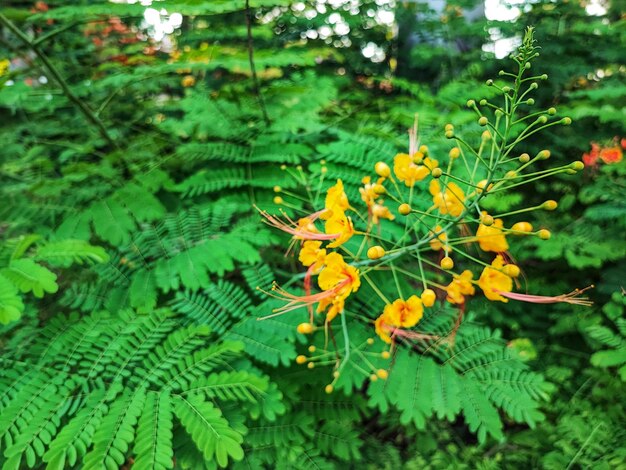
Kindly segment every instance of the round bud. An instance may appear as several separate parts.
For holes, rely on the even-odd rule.
[[[337,371],[332,372],[334,373],[332,374],[334,378],[339,378],[340,374],[340,372],[336,370]]]
[[[411,206],[405,202],[398,207],[398,211],[401,215],[405,215],[405,216],[411,213]]]
[[[469,99],[471,100],[468,100],[466,104],[468,106],[466,107],[471,107],[475,106],[475,100]]]
[[[530,161],[530,157],[527,153],[523,153],[519,158],[518,160],[522,163],[526,163]]]
[[[298,355],[296,358],[296,363],[299,364],[303,364],[307,362],[307,357],[303,355]]]
[[[481,99],[483,100],[480,100],[479,104],[482,106],[486,106],[488,102],[487,101],[486,99]]]
[[[281,204],[284,202],[283,198],[279,196],[275,196],[273,199],[274,204],[280,205]]]
[[[307,365],[307,366],[309,369],[313,369],[315,366],[314,362],[309,362]]]
[[[312,346],[309,346],[308,350],[310,353],[314,353],[316,351],[316,347],[314,345],[310,345]]]
[[[520,275],[520,271],[519,267],[513,264],[508,264],[503,267],[502,271],[508,276],[514,278],[519,276]]]
[[[445,137],[449,139],[452,139],[454,136],[454,131],[450,130],[451,131],[446,131],[445,133]]]
[[[509,179],[516,178],[517,176],[517,172],[512,170],[510,171],[509,171],[505,174],[505,178]]]
[[[284,171],[287,168],[285,164],[282,164],[280,167],[280,169]]]
[[[436,179],[441,177],[443,173],[441,169],[439,168],[434,168],[431,173],[434,179],[435,177]]]
[[[327,160],[324,159],[320,160],[320,164],[323,165],[327,164],[326,163],[326,161]]]
[[[333,392],[334,388],[332,384],[329,384],[325,386],[325,393],[330,394]]]
[[[279,186],[274,186],[273,191],[277,193],[280,193],[282,190],[283,189]]]
[[[567,174],[572,175],[578,173],[574,170],[570,169],[566,169],[565,172]]]
[[[460,155],[460,150],[458,147],[454,147],[450,150],[449,155],[450,159],[455,159],[459,157]]]
[[[378,380],[378,376],[375,374],[371,374],[370,377],[370,379],[372,382],[376,382]]]
[[[322,174],[326,174],[328,170],[328,168],[324,166],[325,167],[322,167],[320,171],[321,171]]]
[[[436,293],[431,289],[425,289],[421,295],[421,299],[424,306],[427,307],[432,307],[434,304],[436,300]]]
[[[486,82],[487,87],[488,86],[492,86],[493,85],[493,81],[492,79],[488,79]]]
[[[384,162],[380,161],[375,164],[375,170],[376,174],[384,178],[386,178],[390,176],[391,172],[390,167]]]
[[[526,102],[526,104],[531,106],[535,104],[535,100],[533,98],[529,98]]]
[[[512,89],[508,86],[504,86],[502,89],[503,92],[505,93],[509,93],[511,90]]]
[[[552,107],[550,107],[547,111],[548,114],[551,115],[555,115],[557,111],[556,108]]]
[[[296,168],[298,171],[302,171],[303,168],[302,165],[297,165]]]
[[[545,240],[546,240],[550,239],[551,235],[550,231],[546,229],[542,229],[538,231],[537,235],[538,235],[540,239]]]
[[[537,154],[537,158],[544,160],[548,159],[549,158],[551,154],[549,150],[542,150]]]
[[[548,79],[548,75],[546,74],[542,74],[540,77],[541,80],[546,80]]]
[[[553,200],[548,200],[543,203],[541,207],[545,210],[551,211],[555,210],[558,206],[557,202]]]
[[[478,122],[480,126],[484,126],[488,124],[488,120],[487,118],[483,116],[484,117],[479,118]]]
[[[454,126],[451,124],[449,123],[445,125],[444,130],[444,131],[448,132],[446,131],[452,131],[454,130]]]
[[[380,379],[385,380],[388,378],[388,373],[387,371],[383,369],[380,369],[376,371],[376,374]]]
[[[367,252],[367,257],[372,260],[375,260],[380,258],[384,256],[385,255],[385,251],[382,246],[377,245],[376,246],[370,247]]]
[[[530,69],[531,68],[531,64],[530,62],[526,62],[524,66],[526,69]]]
[[[384,359],[388,359],[390,358],[390,354],[389,351],[384,351],[381,353],[381,357]]]
[[[538,84],[535,82],[531,83],[531,84],[529,88],[532,90],[536,89],[538,88]]]
[[[379,195],[387,193],[386,192],[386,190],[382,184],[375,184],[373,188],[374,192]]]
[[[481,217],[481,224],[485,225],[486,226],[490,226],[494,224],[494,218],[490,215],[486,214]]]
[[[445,270],[449,270],[453,269],[454,265],[453,259],[447,256],[443,258],[440,263],[440,267]]]
[[[576,161],[569,165],[572,170],[578,171],[581,171],[585,166],[583,162],[581,161]]]
[[[503,70],[500,70],[498,73],[499,76],[503,76],[507,73]]]
[[[488,191],[491,189],[492,185],[490,183],[489,187],[485,187],[487,186],[487,180],[485,179],[480,181],[479,181],[476,186],[477,186],[476,192],[479,194],[480,194],[484,191]]]
[[[544,124],[547,123],[548,119],[545,115],[541,115],[537,120],[540,124]]]
[[[413,156],[413,160],[416,164],[420,165],[423,163],[424,155],[422,152],[418,151]]]
[[[420,152],[425,155],[429,154],[428,153],[428,147],[425,145],[421,145],[418,150]]]
[[[527,233],[532,231],[533,230],[533,226],[528,222],[517,222],[510,228],[514,231]]]
[[[568,117],[566,117],[561,120],[561,122],[562,124],[568,126],[566,125],[571,125],[572,121],[572,119]]]
[[[485,130],[481,135],[481,138],[483,141],[487,141],[491,139],[491,134],[489,130]]]
[[[366,341],[368,345],[373,345],[374,343],[375,342],[373,338],[368,338]]]
[[[504,114],[502,110],[498,109],[496,109],[494,113],[496,117],[502,117]]]
[[[297,326],[297,332],[303,334],[311,334],[314,330],[313,325],[310,323],[302,323]]]

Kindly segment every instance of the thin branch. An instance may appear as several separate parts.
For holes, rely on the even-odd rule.
[[[249,4],[249,0],[246,0],[245,7],[246,24],[247,28],[248,52],[249,61],[252,75],[254,91],[257,97],[258,101],[266,126],[270,126],[271,122],[269,117],[267,111],[263,97],[261,93],[254,60],[254,53],[252,33],[252,22]]]
[[[102,138],[106,140],[109,145],[116,146],[115,142],[109,134],[103,123],[86,104],[74,94],[67,83],[56,68],[50,61],[44,52],[40,49],[38,45],[32,41],[12,22],[0,12],[0,24],[4,25],[12,32],[30,49],[36,54],[53,79],[58,83],[67,97],[80,111],[85,117],[98,131]]]

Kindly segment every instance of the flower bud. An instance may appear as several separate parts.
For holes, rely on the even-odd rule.
[[[508,276],[514,278],[519,276],[520,272],[520,271],[519,267],[513,264],[506,264],[502,269],[503,272]]]
[[[454,130],[454,126],[451,124],[449,123],[445,125],[444,130],[445,132],[452,131]]]
[[[535,82],[531,83],[531,84],[529,88],[532,90],[536,89],[538,88],[538,84]]]
[[[368,338],[366,341],[368,345],[373,345],[374,343],[375,342],[373,338]]]
[[[505,93],[509,93],[511,90],[512,89],[508,86],[504,86],[502,89],[503,92]]]
[[[541,80],[546,80],[548,79],[548,75],[546,74],[542,74],[540,77]]]
[[[450,150],[449,155],[450,159],[455,159],[459,157],[460,155],[460,150],[458,147],[454,147]]]
[[[572,119],[568,117],[566,117],[561,120],[561,122],[562,124],[568,126],[566,125],[571,125],[572,121]]]
[[[278,193],[282,191],[282,188],[279,186],[274,186],[273,191],[277,193]]]
[[[367,252],[367,257],[372,260],[375,260],[380,258],[384,256],[385,255],[385,251],[382,246],[377,245],[376,246],[370,247]]]
[[[387,371],[383,369],[380,369],[376,371],[376,374],[380,379],[385,380],[388,378],[388,373]]]
[[[548,119],[546,116],[542,115],[537,120],[540,124],[544,124],[547,123]]]
[[[327,164],[326,163],[326,161],[327,160],[324,159],[320,160],[320,164],[323,165]]]
[[[492,79],[488,79],[486,82],[487,87],[488,86],[492,86],[494,82],[493,81]]]
[[[308,347],[308,351],[311,353],[314,353],[316,351],[316,347],[313,345],[312,345]]]
[[[449,257],[447,256],[443,258],[440,263],[440,267],[445,270],[449,270],[453,269],[454,265],[454,263],[452,259]]]
[[[488,102],[486,99],[481,99],[479,103],[482,106],[486,106]]]
[[[481,224],[485,225],[486,226],[490,226],[494,224],[494,218],[490,215],[486,214],[481,217]]]
[[[526,68],[524,69],[529,69],[531,68],[531,64],[530,62],[526,62],[524,66]]]
[[[544,160],[548,159],[549,158],[551,154],[549,150],[542,150],[537,154],[537,158]]]
[[[332,375],[333,375],[334,378],[339,378],[340,374],[340,372],[336,370],[335,370]]]
[[[310,323],[302,323],[297,326],[297,329],[298,333],[305,334],[311,334],[313,331],[313,325]]]
[[[384,351],[381,353],[381,357],[384,359],[388,359],[390,358],[390,354],[389,351]]]
[[[510,229],[514,231],[527,233],[532,231],[533,230],[533,226],[528,222],[516,222]]]
[[[502,117],[504,114],[502,110],[500,109],[496,109],[494,113],[496,117]]]
[[[530,156],[526,153],[522,153],[524,154],[520,155],[519,159],[518,159],[520,163],[526,163],[530,161]]]
[[[424,306],[427,307],[432,307],[434,304],[436,300],[436,296],[435,292],[431,289],[425,289],[421,295],[421,299]]]
[[[298,355],[296,358],[296,363],[299,364],[303,364],[307,362],[307,357],[303,355]]]
[[[423,163],[424,155],[422,152],[418,151],[413,156],[413,160],[416,164],[420,165]]]
[[[445,133],[445,137],[449,139],[452,139],[454,136],[454,131],[450,130],[451,131],[446,131]]]
[[[307,366],[309,369],[313,369],[315,367],[315,363],[313,362],[309,362],[307,365]]]
[[[466,104],[468,106],[466,107],[471,107],[475,106],[475,100],[469,99],[471,100],[468,100]]]
[[[499,76],[503,76],[507,73],[503,70],[500,70],[498,73]]]
[[[480,126],[484,126],[488,124],[488,120],[487,118],[483,116],[484,117],[479,118],[478,122]]]
[[[537,234],[541,240],[546,240],[550,239],[551,235],[551,233],[549,230],[545,229],[540,229]]]
[[[428,147],[425,145],[421,145],[418,150],[420,152],[424,155],[428,155]]]
[[[275,196],[273,199],[274,204],[280,205],[281,204],[284,202],[283,198],[279,196]]]
[[[581,171],[585,166],[583,162],[581,161],[576,161],[569,165],[572,170],[578,171]]]
[[[476,192],[479,194],[480,194],[484,191],[486,192],[490,190],[491,189],[493,185],[491,183],[486,189],[487,184],[487,180],[485,179],[480,181],[479,181],[476,186],[477,186]]]
[[[302,171],[303,169],[302,165],[297,165],[296,168],[298,171]]]
[[[401,215],[405,215],[405,216],[411,213],[411,208],[409,204],[405,203],[403,203],[398,207],[398,211]]]
[[[531,106],[535,104],[535,100],[533,98],[529,98],[526,102],[526,104]]]
[[[386,190],[382,184],[375,184],[373,188],[373,190],[376,194],[381,195],[386,193]]]
[[[371,374],[370,377],[370,379],[372,382],[376,382],[378,380],[378,376],[375,374]]]
[[[283,163],[280,167],[280,169],[284,171],[285,169],[286,171],[287,166],[284,164]]]
[[[437,179],[441,177],[443,173],[441,169],[439,168],[434,168],[431,173],[433,178],[435,178]]]
[[[329,384],[325,386],[325,390],[324,388],[326,394],[332,394],[334,389],[333,385],[331,384]]]
[[[320,170],[322,174],[326,174],[328,170],[329,169],[325,166],[321,167],[321,170]]]
[[[505,178],[508,179],[512,179],[517,177],[518,176],[516,171],[512,170],[510,171],[509,171],[505,174]]]
[[[492,137],[490,132],[489,130],[485,130],[481,135],[481,139],[484,141],[489,141],[491,138]]]
[[[380,161],[375,164],[375,170],[376,174],[384,178],[386,178],[390,176],[391,172],[390,167],[384,162]]]
[[[551,115],[555,115],[557,112],[556,108],[552,107],[550,107],[547,111],[548,114]]]
[[[551,211],[555,210],[558,206],[557,202],[553,200],[547,200],[549,201],[545,201],[541,206],[541,208],[546,210]]]

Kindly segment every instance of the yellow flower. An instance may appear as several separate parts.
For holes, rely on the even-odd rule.
[[[459,275],[455,275],[453,280],[446,288],[448,301],[454,304],[463,304],[465,301],[465,296],[474,295],[475,289],[471,281],[473,276],[472,271],[466,270]]]
[[[349,202],[347,196],[344,191],[344,187],[341,179],[338,179],[336,185],[328,189],[325,201],[325,212],[320,217],[325,220],[344,212],[349,208]]]
[[[389,344],[392,342],[389,333],[392,328],[388,328],[388,326],[391,326],[391,321],[388,315],[385,315],[383,312],[375,321],[375,331],[378,336],[385,342]]]
[[[194,77],[190,75],[186,75],[182,80],[181,83],[183,87],[189,87],[193,86],[196,82],[195,78]]]
[[[345,302],[343,297],[338,296],[333,298],[321,300],[318,305],[317,312],[320,313],[327,309],[325,308],[330,307],[326,313],[326,322],[330,322],[339,314],[343,312]]]
[[[417,324],[423,315],[423,305],[421,299],[415,295],[413,295],[407,300],[397,299],[391,304],[386,305],[383,314],[390,320],[390,324],[397,327],[408,328]]]
[[[395,216],[391,213],[389,209],[381,204],[374,204],[372,208],[372,220],[374,224],[378,224],[380,219],[394,220]]]
[[[361,195],[362,200],[364,201],[368,208],[374,205],[375,201],[378,196],[374,190],[375,184],[371,183],[371,178],[368,176],[362,179],[364,186],[358,189]]]
[[[394,156],[394,172],[396,176],[400,181],[404,182],[407,187],[413,186],[416,181],[420,181],[427,177],[435,167],[439,166],[436,160],[428,158],[424,158],[421,165],[416,164],[413,157],[407,154],[401,153]]]
[[[321,248],[322,242],[320,241],[313,241],[305,241],[301,250],[299,254],[299,259],[304,266],[313,266],[313,270],[317,271],[323,267],[325,261],[326,255],[326,250]]]
[[[360,281],[358,269],[345,263],[342,255],[336,252],[332,252],[326,256],[325,265],[318,277],[318,284],[320,288],[325,291],[334,290],[337,295],[345,299],[352,292],[356,292],[360,286]]]
[[[465,194],[459,186],[452,182],[447,183],[445,190],[442,192],[439,180],[431,180],[429,188],[430,192],[433,197],[433,203],[438,209],[441,214],[449,214],[456,217],[460,215],[464,209]]]
[[[481,222],[476,233],[476,238],[480,247],[483,251],[500,253],[507,251],[509,247],[503,231],[502,232],[503,223],[502,219],[495,219],[493,224],[489,226],[485,225]]]
[[[335,248],[341,245],[351,238],[354,233],[354,228],[350,217],[347,217],[343,211],[337,212],[325,222],[325,233],[328,235],[334,235],[333,240],[328,246],[328,248]]]
[[[4,59],[0,60],[0,77],[4,75],[9,71],[10,65],[10,61],[7,59]]]
[[[479,286],[483,291],[486,298],[493,301],[497,301],[508,302],[508,299],[502,296],[499,292],[511,292],[513,285],[512,278],[501,271],[504,265],[504,261],[501,255],[498,255],[491,264],[491,266],[485,267],[478,282]]]
[[[435,238],[431,239],[429,243],[432,250],[438,251],[442,249],[443,245],[447,242],[447,235],[444,231]],[[430,236],[434,236],[434,234],[439,232],[443,229],[439,224],[434,229],[434,230],[429,232]]]

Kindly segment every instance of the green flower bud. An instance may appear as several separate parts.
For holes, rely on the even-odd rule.
[[[483,116],[478,121],[478,122],[480,126],[484,126],[488,124],[488,120],[487,118]]]
[[[570,163],[570,168],[575,171],[581,171],[585,166],[583,162],[581,161],[576,161],[571,164]]]
[[[541,80],[546,80],[548,79],[548,75],[546,74],[542,74],[540,77]]]
[[[529,98],[526,102],[526,104],[531,106],[534,105],[535,101],[533,98]]]
[[[531,83],[531,84],[529,88],[532,90],[536,89],[538,88],[538,84],[535,82]]]
[[[492,86],[493,85],[493,81],[492,79],[488,79],[486,82],[487,87],[488,86]]]
[[[512,89],[508,86],[504,86],[502,89],[503,92],[505,93],[509,93],[511,90]]]
[[[488,105],[487,104],[487,100],[485,99],[481,99],[483,100],[480,100],[479,104],[482,106]]]
[[[568,117],[566,117],[562,119],[561,122],[563,125],[570,125],[572,123],[572,119]]]
[[[557,111],[556,108],[552,107],[550,108],[549,108],[547,112],[548,112],[549,115],[555,115]]]
[[[468,108],[469,107],[473,107],[475,104],[475,100],[469,99],[471,100],[468,100],[466,104]]]
[[[454,137],[454,131],[450,130],[451,131],[446,131],[445,133],[445,137],[449,139],[455,138]]]
[[[439,178],[441,177],[443,173],[441,169],[439,168],[435,168],[432,170],[432,174],[433,178]]]
[[[530,161],[530,157],[527,153],[522,153],[524,154],[520,155],[519,160],[521,163],[526,163]]]
[[[499,117],[503,116],[504,113],[499,109],[498,108],[495,112],[495,114],[498,118]]]
[[[537,120],[540,124],[544,124],[547,123],[548,119],[545,115],[541,115]]]
[[[542,150],[537,154],[537,158],[544,160],[549,158],[551,154],[549,150]]]
[[[499,76],[504,76],[506,72],[504,70],[500,70],[498,73]]]
[[[527,62],[524,67],[527,69],[530,69],[531,67],[531,63],[529,62]]]

